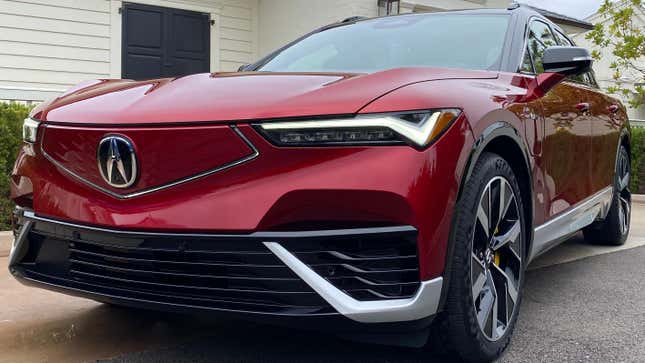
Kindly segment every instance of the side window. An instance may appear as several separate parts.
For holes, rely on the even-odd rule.
[[[521,72],[531,73],[531,74],[535,73],[535,71],[533,67],[532,61],[528,46],[527,47],[524,52],[524,55],[521,67]]]
[[[563,46],[574,46],[574,44],[562,33],[559,30],[555,29],[555,35],[557,39],[559,44]]]
[[[535,37],[546,47],[553,46],[558,44],[552,32],[551,31],[549,26],[545,23],[541,21],[536,20],[531,23],[530,29],[530,33]]]
[[[536,74],[540,74],[544,72],[544,69],[542,60],[543,56],[546,46],[531,34],[529,37],[528,43],[529,51],[533,59],[533,66]]]
[[[546,48],[558,44],[548,25],[541,21],[531,21],[529,30],[527,46],[528,48],[525,54],[522,66],[522,71],[524,71],[539,74],[544,72],[544,69],[542,61],[543,55]],[[532,59],[532,69],[528,65],[529,59],[526,57],[530,55]]]

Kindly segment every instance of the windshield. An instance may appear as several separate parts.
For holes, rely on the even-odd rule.
[[[499,70],[505,35],[508,27],[509,16],[502,14],[449,14],[443,13],[379,18],[336,27],[310,35],[282,51],[256,70],[263,71],[288,72],[331,72],[368,73],[400,67],[428,66],[482,70]]]

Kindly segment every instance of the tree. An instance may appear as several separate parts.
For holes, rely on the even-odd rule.
[[[592,42],[596,49],[592,50],[592,56],[597,60],[601,58],[605,52],[611,52],[616,58],[611,64],[615,85],[608,88],[608,93],[621,94],[628,99],[631,107],[636,108],[645,103],[645,30],[635,21],[636,11],[643,9],[643,0],[626,0],[619,5],[609,0],[605,0],[598,12],[602,20],[607,22],[598,22],[593,30],[587,34],[586,38]],[[631,80],[627,85],[625,79]],[[633,82],[633,88],[628,85]]]

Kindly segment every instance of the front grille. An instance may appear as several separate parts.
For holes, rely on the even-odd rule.
[[[315,271],[334,285],[348,294],[358,300],[377,300],[407,298],[413,296],[419,288],[420,283],[416,239],[416,231],[410,230],[366,235],[355,235],[297,240],[283,243],[284,247]]]
[[[19,265],[30,277],[98,294],[211,309],[295,315],[315,315],[336,313],[333,308],[264,246],[267,237],[256,235],[191,235],[145,234],[99,230],[36,220],[28,237],[30,249]],[[417,233],[411,229],[405,232],[377,234],[307,236],[299,233],[273,237],[269,241],[278,241],[314,270],[340,289],[359,300],[376,300],[408,297],[413,295],[420,285],[415,241]]]

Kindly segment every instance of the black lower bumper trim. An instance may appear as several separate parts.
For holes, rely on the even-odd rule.
[[[11,272],[25,283],[105,302],[179,312],[222,312],[248,314],[256,316],[311,317],[341,316],[336,310],[269,250],[264,246],[264,241],[279,241],[330,282],[355,299],[379,300],[407,298],[418,289],[419,283],[415,228],[407,226],[302,232],[270,232],[236,235],[158,233],[120,231],[72,224],[40,217],[30,212],[24,214],[20,241],[10,263]]]
[[[233,309],[227,309],[219,307],[207,308],[197,305],[189,305],[141,297],[125,296],[111,292],[98,292],[96,288],[82,286],[54,277],[36,273],[20,267],[11,267],[10,271],[17,280],[27,286],[31,286],[112,305],[149,310],[173,313],[216,317],[224,317],[306,330],[312,330],[339,334],[349,339],[382,344],[409,346],[409,344],[397,343],[391,338],[407,337],[410,333],[424,335],[434,319],[433,315],[420,320],[392,323],[384,323],[364,324],[351,320],[336,312],[312,314],[284,313],[271,313]]]
[[[281,311],[277,313],[253,310],[246,310],[230,307],[224,305],[209,307],[202,304],[188,304],[174,301],[172,296],[155,293],[141,293],[110,287],[64,279],[36,272],[20,267],[11,267],[10,270],[15,278],[22,283],[28,286],[38,287],[74,296],[86,298],[106,303],[181,313],[202,313],[221,312],[260,315],[289,316],[297,317],[308,316],[326,316],[341,315],[337,312],[321,313],[312,313],[295,309],[289,312]]]

